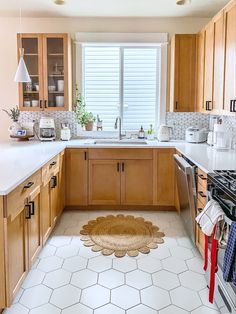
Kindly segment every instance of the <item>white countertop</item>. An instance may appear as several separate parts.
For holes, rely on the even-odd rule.
[[[80,140],[73,140],[66,142],[40,142],[36,141],[22,142],[8,142],[0,143],[0,195],[6,195],[31,175],[45,164],[52,158],[59,153],[66,147],[75,148],[124,148],[158,148],[173,147],[177,149],[205,172],[211,172],[214,170],[236,170],[236,151],[231,151],[225,152],[216,150],[206,144],[190,144],[183,141],[172,141],[168,142],[148,141],[148,145],[140,145],[126,144],[122,145],[110,144],[94,144],[94,140],[89,140],[84,139]]]

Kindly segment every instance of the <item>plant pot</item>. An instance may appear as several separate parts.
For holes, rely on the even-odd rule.
[[[94,122],[92,121],[88,122],[85,126],[85,130],[88,131],[92,131],[93,129]]]
[[[16,132],[23,129],[22,128],[18,121],[14,121],[9,127],[8,129],[10,136],[14,136],[18,133]]]

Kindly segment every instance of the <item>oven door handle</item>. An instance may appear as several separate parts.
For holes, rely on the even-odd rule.
[[[225,219],[229,220],[227,222],[231,225],[232,222],[235,221],[236,221],[236,217],[230,213],[230,209],[228,205],[225,202],[215,195],[214,196],[214,191],[217,191],[216,187],[215,189],[214,187],[211,191],[210,196],[213,200],[217,201],[222,208],[225,214],[225,218],[223,219],[227,220]]]

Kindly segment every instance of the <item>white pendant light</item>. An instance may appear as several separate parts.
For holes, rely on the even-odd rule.
[[[20,57],[18,65],[14,79],[15,82],[20,83],[27,82],[31,82],[31,79],[28,72],[26,65],[24,61],[24,50],[23,48],[19,48],[20,53]],[[21,8],[20,10],[20,35],[21,33]],[[20,41],[21,43],[21,39],[20,37]]]

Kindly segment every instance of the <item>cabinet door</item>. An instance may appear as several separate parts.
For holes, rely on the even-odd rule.
[[[224,109],[228,112],[233,112],[232,105],[232,101],[236,99],[236,1],[232,1],[225,9],[225,67],[224,90]]]
[[[14,217],[8,217],[6,223],[6,237],[5,242],[7,251],[6,264],[7,269],[6,273],[7,279],[6,289],[7,293],[7,305],[10,305],[22,282],[26,275],[28,267],[27,244],[27,229],[25,217],[25,210],[22,209],[19,214]]]
[[[120,160],[90,160],[89,163],[89,205],[116,205],[120,204]]]
[[[187,112],[195,110],[195,101],[196,89],[195,84],[196,62],[196,34],[192,35],[175,35],[172,41],[171,46],[172,53],[171,66],[172,70],[171,79],[171,110],[178,112]]]
[[[33,194],[35,195],[30,196],[29,200],[29,204],[31,213],[30,215],[30,219],[27,220],[28,232],[28,250],[29,266],[33,266],[32,265],[35,259],[41,248],[41,235],[40,230],[41,232],[40,223],[40,188],[38,188],[38,190]]]
[[[212,90],[213,82],[213,59],[214,39],[214,24],[211,22],[206,26],[205,31],[205,58],[204,79],[204,106],[206,111],[212,110],[212,94],[213,88]]]
[[[121,162],[121,205],[153,205],[153,160],[126,160]]]
[[[51,216],[51,222],[52,226],[54,226],[56,222],[60,212],[60,207],[59,194],[58,177],[58,173],[52,177],[50,181],[50,198]]]
[[[166,206],[175,206],[175,176],[174,167],[173,154],[175,153],[175,149],[170,148],[168,149],[156,149],[154,152],[154,193],[155,197],[154,199],[155,205]]]
[[[204,70],[205,62],[204,64],[205,56],[205,29],[204,29],[197,34],[197,98],[196,103],[198,113],[199,112],[204,112]]]
[[[60,165],[58,178],[59,180],[58,184],[59,186],[59,202],[60,200],[59,209],[59,214],[61,214],[65,206],[65,155],[64,150],[60,155]]]
[[[67,149],[66,152],[66,206],[87,205],[88,189],[88,154],[87,150],[83,149]]]
[[[24,60],[31,79],[32,83],[19,83],[19,102],[20,110],[35,111],[43,110],[43,77],[42,70],[43,72],[42,57],[42,35],[38,34],[18,34],[18,48],[24,48]],[[18,57],[20,57],[19,52],[18,53]]]
[[[0,249],[1,247],[0,254],[0,309],[5,308],[6,304],[5,285],[5,265],[4,243],[4,228],[3,201],[3,197],[0,196]]]
[[[50,183],[47,183],[47,184],[41,187],[41,194],[40,192],[41,200],[41,211],[40,209],[41,217],[41,228],[42,240],[43,244],[45,243],[50,234],[52,230],[51,208],[50,197]]]
[[[223,93],[224,71],[224,16],[222,10],[220,13],[215,16],[213,20],[214,30],[214,59],[213,82],[213,112],[217,114],[217,113],[220,114],[223,108]]]
[[[69,36],[66,34],[43,34],[43,57],[44,79],[44,108],[48,111],[69,110],[71,103],[71,92],[70,69],[70,47]]]

